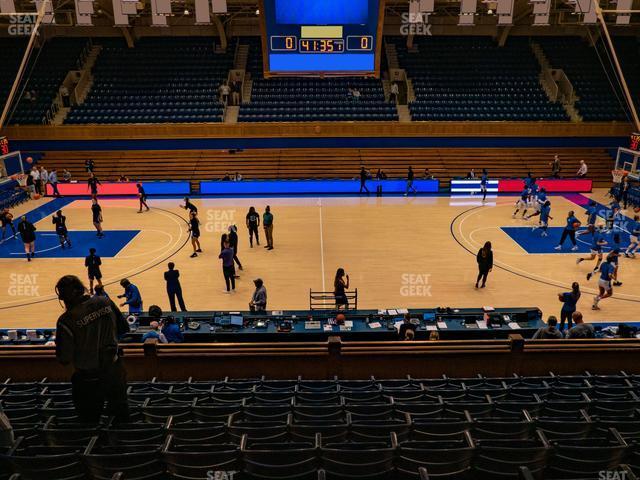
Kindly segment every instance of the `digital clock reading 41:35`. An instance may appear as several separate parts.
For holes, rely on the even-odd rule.
[[[346,40],[346,50],[345,48],[345,39],[302,38],[300,39],[294,36],[271,36],[270,41],[272,51],[297,51],[301,53],[341,53],[345,51],[371,51],[373,48],[373,38],[370,36],[348,36]]]

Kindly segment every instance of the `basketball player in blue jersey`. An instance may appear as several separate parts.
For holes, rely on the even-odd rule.
[[[527,210],[527,204],[530,193],[529,188],[525,187],[520,194],[520,198],[516,201],[515,205],[516,209],[514,213],[512,214],[512,218],[516,218],[516,214],[517,215],[521,208],[523,209],[522,218],[525,218]]]
[[[574,251],[578,250],[575,237],[576,230],[580,225],[580,223],[575,216],[573,211],[569,211],[566,220],[566,225],[562,233],[560,241],[558,245],[553,249],[557,250],[561,250],[564,243],[567,237],[569,238],[573,246],[572,246],[571,250]]]
[[[629,226],[630,239],[630,243],[626,250],[624,254],[626,258],[635,258],[635,254],[640,247],[640,240],[639,242],[640,234],[640,216],[635,215],[633,220]]]
[[[592,310],[600,310],[599,303],[602,299],[610,297],[613,295],[613,287],[612,282],[615,278],[615,266],[614,262],[618,255],[614,249],[606,258],[605,262],[600,267],[600,278],[598,283],[599,289],[599,294],[594,297],[594,302],[592,306]]]
[[[585,212],[587,216],[587,226],[595,226],[596,221],[598,216],[597,211],[597,204],[594,200],[590,200],[586,209],[585,208]]]
[[[587,273],[587,280],[590,280],[593,274],[597,273],[601,264],[603,256],[603,247],[608,243],[603,237],[602,229],[589,224],[586,231],[580,233],[582,235],[587,234],[591,234],[590,255],[588,258],[579,257],[575,262],[579,264],[584,261],[589,261],[597,258],[596,264],[592,272]]]
[[[541,208],[547,200],[547,197],[545,189],[541,188],[536,194],[533,200],[534,209],[534,213],[524,217],[526,221],[527,220],[535,216],[540,215]]]
[[[541,236],[545,237],[549,236],[547,232],[549,219],[554,219],[550,215],[551,208],[551,204],[548,199],[540,208],[540,219],[539,226],[534,226],[532,229],[534,232],[537,228],[541,228],[542,232]]]

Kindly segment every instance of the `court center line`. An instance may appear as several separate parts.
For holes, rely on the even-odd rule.
[[[323,228],[322,200],[319,197],[318,201],[319,211],[319,219],[320,241],[320,248],[321,264],[322,286],[322,291],[324,292],[326,291],[325,278],[325,272],[324,251]]]

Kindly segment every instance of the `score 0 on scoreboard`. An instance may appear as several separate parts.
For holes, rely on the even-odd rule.
[[[263,37],[264,77],[283,75],[356,75],[379,76],[382,29],[384,12],[384,0],[261,0],[261,17]]]

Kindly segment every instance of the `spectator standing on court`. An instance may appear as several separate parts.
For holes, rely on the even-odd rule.
[[[46,185],[48,184],[49,178],[49,174],[47,170],[43,167],[39,167],[40,171],[41,189],[41,195],[46,195]]]
[[[35,189],[35,193],[42,195],[41,186],[40,172],[38,167],[34,166],[31,171],[30,175],[33,181],[33,184]]]
[[[572,316],[577,308],[577,303],[581,296],[580,288],[578,282],[573,282],[571,292],[566,292],[558,294],[559,299],[563,304],[561,311],[560,331],[564,330],[565,321],[567,324],[567,328],[569,331],[572,327]]]
[[[72,178],[72,174],[70,173],[68,169],[63,169],[62,180],[64,183],[68,183],[70,182]]]
[[[369,190],[366,185],[366,182],[369,176],[369,174],[365,168],[366,167],[362,166],[359,174],[360,178],[360,188],[359,193],[363,193],[363,189],[364,190],[369,194]]]
[[[253,238],[255,234],[256,243],[259,247],[259,238],[260,215],[256,212],[255,207],[251,206],[246,216],[246,225],[249,231],[250,243],[250,247],[253,248]]]
[[[219,257],[222,261],[222,268],[226,286],[226,293],[235,292],[235,279],[234,256],[235,254],[228,241],[225,241],[223,245],[223,249],[219,255]]]
[[[181,311],[185,312],[187,309],[183,298],[181,284],[179,280],[180,274],[178,270],[175,270],[175,265],[172,261],[167,264],[169,270],[164,273],[164,277],[171,310],[172,312],[176,312],[176,298],[177,298]]]
[[[493,266],[493,255],[491,242],[487,241],[482,248],[478,251],[477,256],[477,262],[479,271],[475,285],[475,288],[478,288],[478,283],[482,280],[481,288],[485,288],[488,275],[491,271]]]
[[[238,266],[239,270],[244,270],[237,254],[238,250],[238,243],[239,241],[237,233],[237,226],[231,224],[228,228],[228,240],[230,245],[234,252],[234,258],[233,256],[234,261]]]
[[[49,182],[52,187],[52,194],[56,197],[60,197],[60,194],[58,188],[58,182],[57,173],[55,169],[53,169],[49,174]]]
[[[58,279],[55,290],[58,297],[64,304],[65,311],[58,319],[56,329],[56,358],[64,365],[72,364],[75,370],[71,378],[72,388],[72,398],[79,421],[85,423],[97,423],[101,418],[105,402],[107,403],[106,415],[115,417],[116,422],[129,422],[129,414],[127,396],[126,372],[118,351],[118,338],[129,331],[129,326],[115,304],[109,298],[88,295],[85,287],[78,277],[69,275]]]
[[[582,339],[595,338],[595,331],[592,325],[584,323],[582,313],[577,311],[573,313],[572,318],[575,326],[567,332],[566,338],[571,339]]]
[[[414,194],[417,194],[417,191],[413,185],[414,179],[414,172],[411,166],[409,166],[408,169],[407,173],[406,190],[404,196],[408,196],[408,194],[411,190]]]
[[[547,322],[547,326],[539,328],[533,335],[532,339],[562,339],[563,335],[561,331],[557,329],[557,318],[554,316],[550,316]]]
[[[267,304],[267,292],[262,279],[259,278],[254,280],[255,290],[252,296],[252,298],[249,304],[250,310],[252,312],[265,312]]]
[[[342,309],[340,308],[348,309],[348,300],[347,296],[346,291],[349,287],[350,283],[349,275],[346,274],[344,268],[338,268],[336,274],[334,281],[334,293],[336,309]]]
[[[125,302],[120,304],[121,307],[128,306],[129,310],[129,314],[140,314],[143,310],[143,303],[141,295],[139,290],[137,286],[133,284],[127,279],[121,279],[120,284],[124,289],[124,293],[118,296],[117,298],[125,298]]]
[[[587,176],[588,171],[588,167],[585,161],[584,160],[580,160],[579,168],[576,174],[577,178],[583,178]]]
[[[265,231],[265,235],[267,243],[267,245],[263,248],[267,248],[269,250],[273,250],[273,225],[274,217],[271,211],[270,206],[266,206],[265,211],[263,215],[263,227]]]

